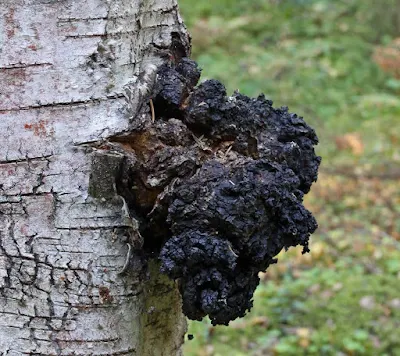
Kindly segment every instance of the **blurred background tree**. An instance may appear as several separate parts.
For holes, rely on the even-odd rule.
[[[400,85],[400,0],[217,0],[180,0],[180,7],[193,38],[193,55],[203,68],[202,79],[215,78],[224,82],[230,92],[238,88],[245,94],[254,96],[261,92],[274,101],[276,106],[287,105],[291,111],[303,116],[316,129],[321,141],[318,151],[323,158],[319,181],[306,199],[306,205],[318,219],[320,227],[312,238],[311,253],[303,256],[296,248],[279,256],[279,263],[271,267],[261,276],[264,281],[255,294],[253,309],[246,318],[232,322],[229,327],[211,327],[208,321],[191,322],[189,332],[195,339],[186,342],[185,355],[400,355]]]

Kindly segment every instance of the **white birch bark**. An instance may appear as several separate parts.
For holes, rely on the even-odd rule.
[[[127,247],[121,236],[130,228],[112,182],[112,166],[120,158],[118,154],[108,153],[109,167],[98,178],[106,193],[94,197],[89,194],[89,184],[96,162],[94,149],[84,148],[84,143],[104,140],[128,129],[129,120],[125,108],[124,86],[134,77],[134,72],[146,62],[158,65],[162,61],[155,52],[170,45],[172,31],[187,36],[179,15],[175,0],[0,0],[0,355],[178,355],[186,326],[180,310],[180,297],[174,285],[158,275],[157,268],[153,266],[153,279],[149,281],[136,273],[118,274],[125,262]]]

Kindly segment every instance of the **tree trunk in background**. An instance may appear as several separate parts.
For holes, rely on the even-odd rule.
[[[152,263],[146,276],[130,271],[123,275],[118,274],[125,262],[128,248],[122,236],[135,225],[126,222],[122,201],[117,195],[113,178],[120,157],[116,154],[101,155],[87,143],[104,140],[127,130],[129,124],[123,87],[134,77],[135,71],[147,63],[160,64],[163,60],[159,53],[171,46],[172,37],[177,34],[188,43],[186,31],[179,16],[175,0],[1,0],[0,5],[0,292],[0,354],[5,355],[179,355],[186,326],[181,310],[180,297],[175,285],[159,275],[157,266]],[[97,198],[89,194],[91,183],[97,191]]]

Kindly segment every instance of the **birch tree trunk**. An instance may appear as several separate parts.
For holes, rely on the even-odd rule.
[[[0,355],[179,355],[186,326],[181,310],[180,296],[175,285],[159,275],[157,266],[151,265],[150,272],[118,274],[126,262],[127,247],[122,236],[135,227],[135,221],[126,221],[123,204],[116,191],[114,179],[120,155],[90,146],[90,142],[100,142],[128,130],[130,119],[141,102],[134,84],[130,86],[132,93],[129,106],[124,95],[125,86],[149,63],[158,66],[166,59],[176,37],[180,38],[182,49],[188,50],[188,37],[179,15],[176,0],[1,0],[0,5],[0,295]]]

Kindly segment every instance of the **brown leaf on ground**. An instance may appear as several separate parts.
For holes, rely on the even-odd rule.
[[[348,133],[342,136],[337,136],[335,139],[336,148],[339,150],[351,150],[353,154],[358,156],[362,154],[364,151],[364,145],[362,141],[361,135],[358,133]]]
[[[396,39],[386,46],[380,46],[376,48],[373,54],[372,58],[382,70],[393,75],[397,78],[400,78],[400,38],[396,38]]]
[[[266,327],[269,325],[269,319],[267,317],[263,316],[257,316],[253,318],[252,318],[250,322],[250,324],[254,326],[254,325]]]

